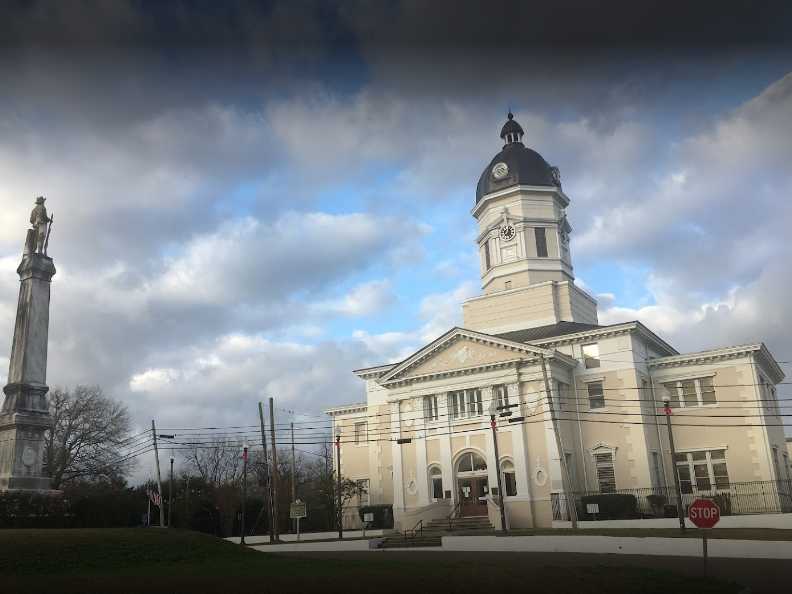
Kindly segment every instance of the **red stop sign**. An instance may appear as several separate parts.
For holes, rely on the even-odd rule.
[[[688,517],[693,524],[699,528],[711,528],[720,520],[720,509],[714,502],[708,499],[696,499],[690,506],[688,512]]]

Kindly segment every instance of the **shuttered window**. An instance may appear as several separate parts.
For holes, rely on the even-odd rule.
[[[595,454],[595,464],[599,489],[600,493],[613,493],[616,491],[615,472],[612,452]]]

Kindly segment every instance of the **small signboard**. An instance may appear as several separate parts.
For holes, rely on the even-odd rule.
[[[307,517],[307,507],[305,503],[299,500],[294,501],[296,502],[291,503],[290,508],[290,519],[301,519]]]
[[[364,517],[364,522],[368,523],[372,523],[374,520],[374,514],[373,512],[363,513]]]
[[[599,504],[597,503],[591,503],[587,504],[587,513],[591,515],[598,514],[599,512]]]

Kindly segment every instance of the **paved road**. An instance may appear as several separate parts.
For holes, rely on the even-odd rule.
[[[466,551],[404,551],[388,550],[364,552],[341,552],[337,551],[317,552],[281,553],[285,555],[306,558],[325,558],[353,560],[366,560],[375,557],[379,560],[388,559],[396,562],[405,559],[416,561],[449,560],[453,561],[466,560],[476,561],[489,560],[519,564],[527,569],[549,565],[559,567],[604,565],[613,566],[633,566],[665,569],[692,575],[702,575],[702,562],[701,558],[627,555],[600,555],[569,553],[472,552]],[[743,559],[709,559],[710,575],[738,582],[749,587],[753,594],[768,594],[787,593],[792,591],[792,564],[787,560]]]

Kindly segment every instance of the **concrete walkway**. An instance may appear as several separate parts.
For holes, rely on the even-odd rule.
[[[336,530],[333,532],[309,532],[300,534],[300,541],[329,540],[334,540],[338,538],[338,534]],[[256,535],[252,536],[246,536],[246,544],[253,545],[269,543],[269,535]],[[358,539],[364,536],[363,530],[343,530],[344,539]],[[365,537],[370,538],[381,537],[385,531],[381,529],[365,530]],[[296,542],[297,539],[296,534],[281,534],[279,539],[283,542]],[[241,538],[237,536],[224,539],[238,544]]]

